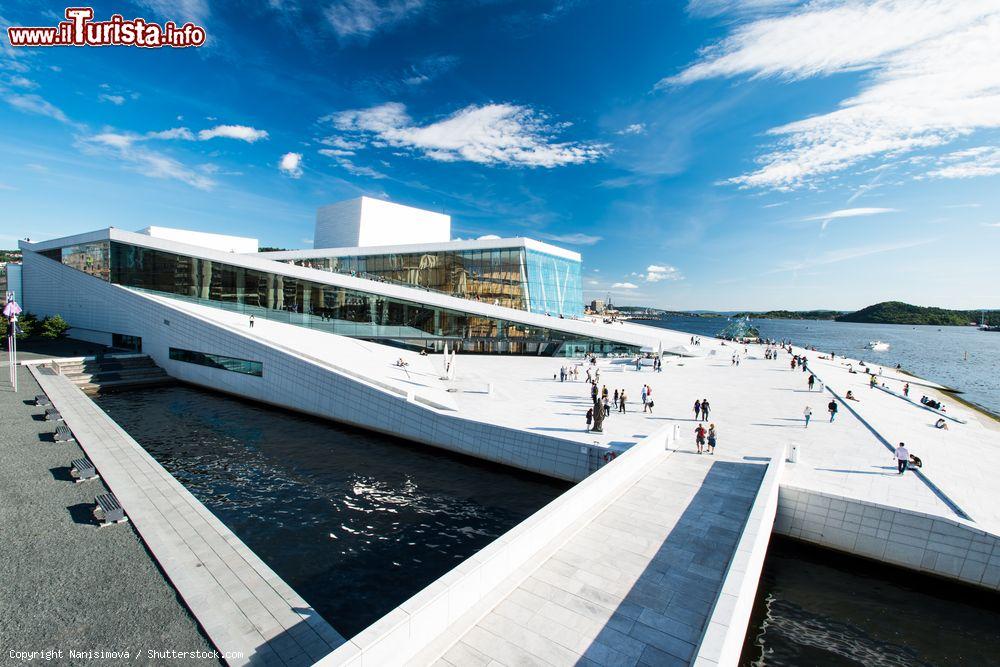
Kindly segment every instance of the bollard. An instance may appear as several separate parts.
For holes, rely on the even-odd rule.
[[[494,387],[493,383],[488,383],[486,393],[488,396],[492,396],[494,391]]]
[[[795,463],[799,462],[799,451],[800,447],[798,443],[793,443],[789,445],[789,450],[787,460],[788,463]]]

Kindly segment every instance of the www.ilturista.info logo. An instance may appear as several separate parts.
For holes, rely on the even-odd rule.
[[[66,21],[60,21],[56,27],[8,27],[7,32],[12,47],[89,46],[132,46],[146,48],[171,47],[175,48],[196,47],[203,45],[206,39],[206,29],[190,22],[178,27],[175,22],[169,21],[162,25],[137,18],[126,20],[119,14],[113,14],[108,21],[93,21],[94,9],[89,7],[70,7],[65,10]]]

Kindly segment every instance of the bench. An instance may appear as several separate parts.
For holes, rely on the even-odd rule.
[[[54,406],[50,406],[46,409],[45,416],[45,421],[61,421],[62,419],[61,415],[58,411]]]
[[[54,437],[55,442],[73,442],[75,439],[69,427],[64,424],[57,426],[57,428]]]
[[[99,476],[93,464],[87,458],[81,458],[71,462],[71,466],[70,475],[74,478],[76,483],[87,481],[93,479],[97,479]]]
[[[34,396],[35,405],[47,407],[52,405],[51,400],[44,394]]]
[[[122,507],[113,493],[99,494],[95,499],[96,506],[93,511],[93,515],[103,526],[126,521],[127,518]]]

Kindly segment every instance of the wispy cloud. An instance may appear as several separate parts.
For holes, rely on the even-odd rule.
[[[452,55],[438,55],[425,58],[410,67],[403,79],[403,83],[408,86],[414,87],[423,85],[441,76],[455,68],[459,62],[459,57]]]
[[[294,179],[300,178],[303,174],[302,163],[302,154],[292,152],[288,152],[281,157],[279,164],[279,170],[286,175]]]
[[[364,40],[379,32],[388,30],[423,11],[428,4],[423,0],[341,0],[328,6],[324,12],[327,21],[339,38],[348,39]]]
[[[1000,175],[1000,147],[992,146],[982,146],[961,151],[953,152],[940,158],[938,168],[929,171],[927,175],[931,177],[950,179],[962,179],[975,177]]]
[[[70,123],[69,119],[63,111],[40,96],[36,94],[24,94],[8,93],[4,98],[7,103],[13,107],[23,112],[40,115],[52,118],[63,123]]]
[[[163,20],[171,20],[181,25],[188,20],[200,25],[205,25],[210,14],[210,10],[207,0],[137,0],[138,4],[147,8]]]
[[[126,163],[131,170],[152,178],[176,180],[203,190],[211,190],[215,184],[213,180],[196,170],[161,152],[149,149],[141,144],[138,136],[107,131],[96,135],[79,138],[77,144],[85,153],[118,159]]]
[[[630,282],[617,282],[612,285],[612,289],[627,289],[629,290],[638,289],[638,286]]]
[[[936,241],[938,239],[925,239],[891,244],[873,245],[827,251],[798,261],[785,262],[770,271],[766,271],[764,275],[785,272],[800,271],[812,268],[858,259],[865,257],[927,245]]]
[[[1000,228],[1000,222],[995,222],[993,223],[982,223],[982,226],[987,227],[996,228]]]
[[[148,132],[145,136],[150,139],[169,140],[181,140],[192,141],[196,139],[194,135],[187,127],[179,127],[155,132]]]
[[[351,133],[352,141],[412,150],[434,160],[446,162],[465,161],[483,164],[497,164],[548,168],[597,160],[603,153],[606,147],[593,143],[556,141],[554,137],[568,123],[551,123],[546,115],[527,107],[509,104],[470,105],[439,121],[421,126],[414,123],[401,103],[387,103],[366,109],[342,111],[327,117],[339,131]]]
[[[687,9],[689,14],[704,16],[716,16],[724,14],[753,14],[767,12],[786,7],[790,5],[800,4],[803,0],[688,0]]]
[[[263,130],[259,130],[252,127],[240,125],[219,125],[213,128],[201,130],[198,134],[200,140],[207,140],[218,137],[235,139],[244,141],[248,143],[254,143],[259,140],[267,139],[269,136],[267,131]]]
[[[804,221],[829,221],[839,219],[870,216],[889,213],[898,212],[898,209],[892,208],[861,207],[857,208],[849,208],[832,211],[824,214],[811,216],[801,219]]]
[[[836,110],[776,127],[768,132],[777,142],[758,159],[759,168],[729,180],[738,186],[789,189],[808,185],[866,160],[940,146],[980,129],[1000,127],[1000,44],[1000,4],[994,0],[828,0],[793,6],[780,16],[756,17],[736,24],[727,38],[703,51],[701,58],[678,74],[661,81],[661,86],[685,85],[715,77],[776,77],[789,81],[859,70],[869,71],[858,94],[841,102]]]
[[[593,245],[601,241],[604,237],[580,233],[555,234],[547,233],[540,233],[537,235],[544,239],[556,242],[574,245]]]
[[[110,103],[116,106],[122,106],[126,100],[124,96],[120,95],[112,94],[107,94],[103,93],[98,95],[99,101],[106,102]]]

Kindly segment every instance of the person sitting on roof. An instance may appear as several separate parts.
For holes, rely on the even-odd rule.
[[[944,430],[948,430],[948,426],[946,422],[943,418],[939,418],[935,424],[935,428]]]
[[[910,454],[909,459],[910,465],[920,468],[922,467],[922,460],[914,454]]]
[[[851,390],[848,390],[848,391],[845,398],[848,400],[852,400],[860,402],[858,401],[860,400],[856,398]]]

